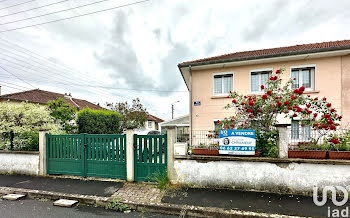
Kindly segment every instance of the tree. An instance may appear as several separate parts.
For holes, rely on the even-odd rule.
[[[76,117],[77,108],[71,106],[62,98],[58,98],[57,100],[53,100],[48,102],[47,104],[50,111],[50,115],[61,125],[62,125],[64,129],[67,133],[71,133],[75,132],[76,128],[76,127],[72,121],[74,121]]]
[[[266,87],[262,85],[261,88],[265,92],[260,96],[244,96],[235,92],[230,92],[228,98],[232,98],[232,103],[228,104],[225,108],[234,108],[235,112],[235,115],[224,119],[223,121],[217,121],[218,128],[213,136],[216,136],[219,129],[229,129],[234,128],[247,129],[247,128],[262,132],[271,132],[276,124],[278,123],[276,116],[281,114],[287,117],[292,118],[299,117],[302,122],[302,125],[308,125],[312,126],[314,130],[319,132],[319,136],[315,141],[316,144],[320,137],[327,135],[337,129],[342,118],[327,100],[326,98],[313,98],[309,95],[304,95],[305,88],[302,86],[296,89],[292,89],[292,85],[294,82],[294,78],[288,80],[282,87],[282,81],[280,77],[284,70],[285,69],[280,69],[273,73],[271,71],[271,76],[267,82]],[[329,139],[330,143],[336,144],[340,141],[334,137]]]
[[[38,104],[26,103],[14,104],[10,102],[2,102],[0,105],[0,148],[4,149],[8,149],[9,145],[8,137],[8,133],[13,130],[14,134],[14,140],[15,150],[38,150],[38,145],[39,129],[45,129],[49,130],[50,134],[60,134],[64,133],[62,126],[54,121],[54,117],[50,116],[50,112],[46,106],[42,106]]]
[[[118,134],[122,133],[121,123],[122,117],[120,114],[114,111],[102,110],[93,110],[89,108],[86,108],[78,112],[78,117],[77,121],[79,133],[98,134]]]
[[[107,103],[108,108],[112,110],[117,112],[122,115],[122,127],[124,130],[127,129],[142,128],[147,120],[147,113],[146,109],[141,103],[139,99],[140,98],[137,98],[132,100],[132,104],[130,105],[126,102],[119,102],[114,104],[112,103]]]

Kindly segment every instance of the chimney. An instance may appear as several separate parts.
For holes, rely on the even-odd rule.
[[[67,94],[66,92],[64,95],[64,98],[71,100],[72,100],[72,96],[71,93]]]

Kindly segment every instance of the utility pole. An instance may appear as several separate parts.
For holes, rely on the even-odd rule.
[[[171,105],[172,117],[172,119],[174,119],[174,104],[179,102],[180,101],[175,101],[177,102],[173,102]]]

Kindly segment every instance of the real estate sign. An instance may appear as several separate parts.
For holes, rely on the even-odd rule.
[[[254,130],[221,130],[219,134],[219,153],[221,154],[242,155],[253,155],[255,154],[256,142],[256,135]]]

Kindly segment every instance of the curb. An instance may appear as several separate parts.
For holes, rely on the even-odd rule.
[[[205,207],[186,205],[182,205],[163,203],[140,203],[120,200],[125,204],[132,209],[139,211],[143,211],[152,212],[171,215],[177,215],[183,217],[221,217],[225,218],[238,217],[278,217],[283,218],[292,217],[296,218],[299,216],[290,216],[286,215],[251,212],[235,210],[228,210],[220,208],[209,207]],[[25,189],[21,188],[4,187],[0,187],[0,195],[5,194],[9,194],[13,193],[20,194],[27,194],[27,197],[32,198],[45,198],[53,200],[62,199],[60,198],[76,200],[82,203],[93,205],[104,206],[108,204],[112,199],[111,197],[102,197],[89,195],[71,194],[38,190]]]

